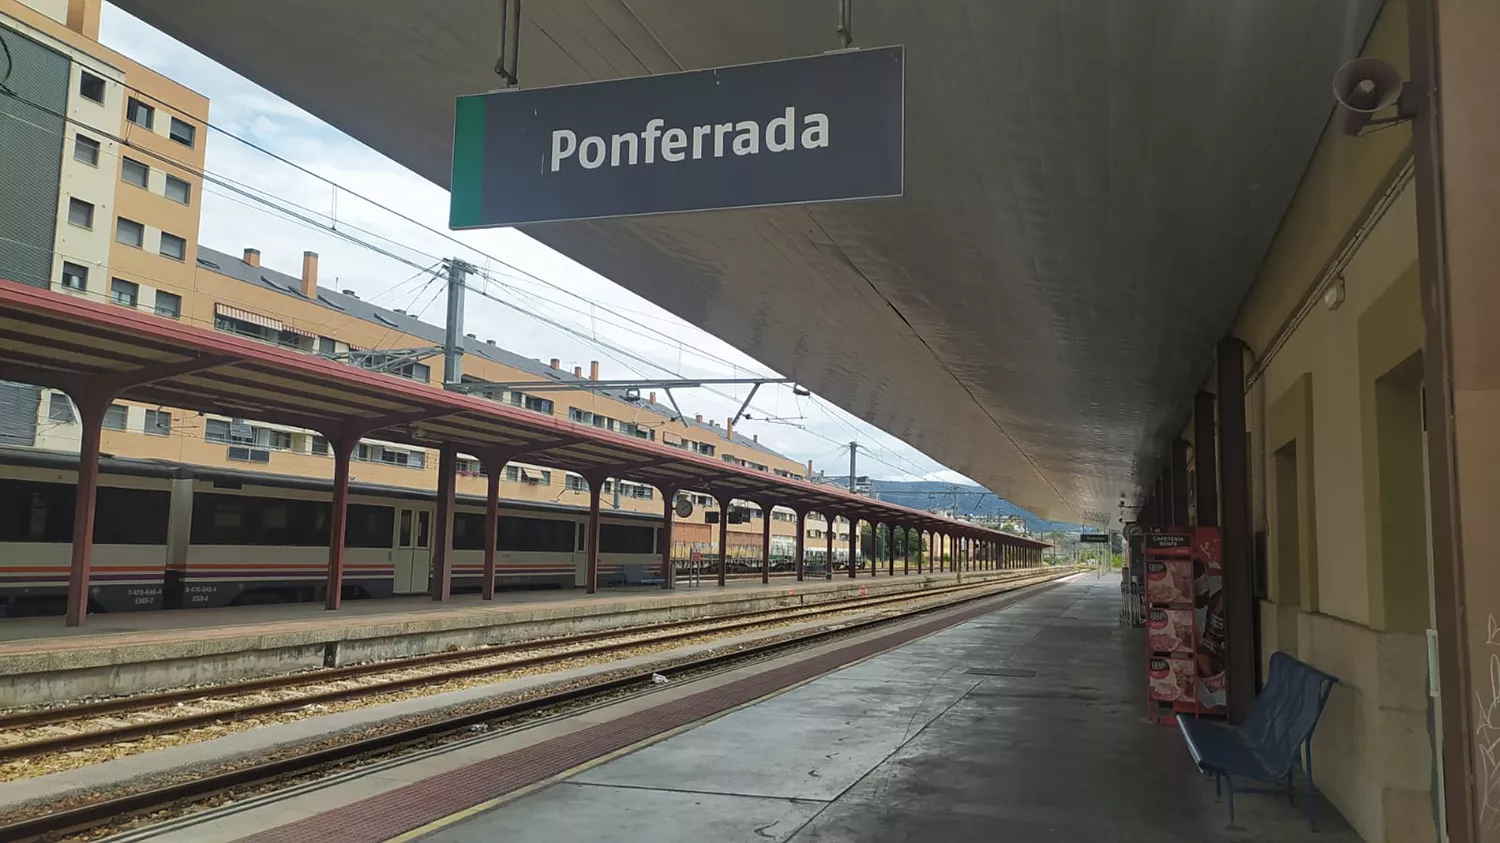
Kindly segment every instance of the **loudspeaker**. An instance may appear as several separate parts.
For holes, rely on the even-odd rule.
[[[1370,122],[1375,113],[1397,104],[1401,96],[1404,85],[1400,72],[1386,61],[1370,58],[1359,58],[1344,64],[1335,74],[1332,81],[1333,92],[1340,110],[1341,130],[1345,135],[1357,136]]]

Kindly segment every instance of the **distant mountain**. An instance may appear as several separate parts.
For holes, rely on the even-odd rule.
[[[1095,530],[1074,524],[1043,519],[977,485],[932,481],[868,480],[876,497],[883,501],[920,510],[951,510],[962,516],[979,517],[1020,517],[1030,532],[1078,532]],[[825,478],[830,482],[847,486],[847,476]]]

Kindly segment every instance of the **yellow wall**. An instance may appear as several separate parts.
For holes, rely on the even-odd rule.
[[[1318,784],[1368,843],[1416,843],[1435,839],[1430,791],[1431,747],[1427,734],[1425,522],[1421,494],[1419,395],[1410,362],[1421,354],[1422,324],[1417,291],[1415,191],[1409,166],[1410,128],[1400,125],[1357,138],[1343,136],[1332,123],[1318,146],[1232,331],[1249,345],[1251,380],[1246,400],[1251,449],[1253,524],[1266,538],[1269,599],[1260,602],[1262,658],[1280,648],[1341,678],[1314,739]],[[1406,3],[1389,0],[1364,52],[1406,69]]]

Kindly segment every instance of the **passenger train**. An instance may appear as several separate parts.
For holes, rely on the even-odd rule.
[[[89,598],[92,613],[324,600],[332,495],[329,481],[107,456],[101,462]],[[63,610],[71,551],[76,487],[76,455],[0,448],[0,617],[59,613]],[[427,592],[434,533],[435,493],[355,483],[350,486],[343,595],[348,600]],[[497,535],[497,588],[571,587],[585,585],[587,512],[561,505],[502,501]],[[657,516],[623,512],[601,516],[599,572],[601,583],[623,583],[659,564]],[[479,591],[483,575],[483,499],[459,496],[454,519],[452,591]]]

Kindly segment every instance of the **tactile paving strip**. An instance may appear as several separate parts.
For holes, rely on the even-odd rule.
[[[555,776],[587,762],[652,737],[752,701],[853,662],[1004,607],[1057,585],[1053,582],[1038,588],[999,596],[890,633],[755,675],[520,750],[447,772],[392,791],[243,838],[241,843],[379,843],[457,812]]]

